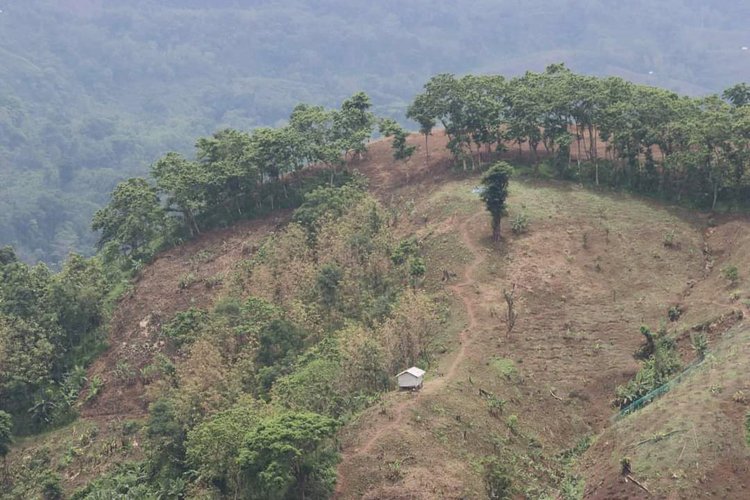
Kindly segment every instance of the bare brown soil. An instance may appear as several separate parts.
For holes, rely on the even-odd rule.
[[[140,273],[131,291],[122,298],[110,322],[109,347],[88,370],[89,381],[98,375],[105,383],[99,395],[83,408],[82,417],[89,418],[129,415],[134,417],[145,415],[148,403],[145,388],[138,377],[132,380],[118,380],[116,366],[126,364],[129,369],[136,373],[153,360],[154,354],[166,351],[167,346],[157,336],[160,325],[169,320],[178,312],[192,308],[208,308],[224,288],[224,282],[213,284],[212,279],[221,281],[231,273],[235,264],[252,253],[254,244],[288,220],[288,213],[278,213],[263,219],[244,222],[229,229],[211,231],[192,241],[161,254]]]
[[[435,368],[421,395],[393,394],[380,407],[367,412],[343,433],[343,459],[339,469],[338,498],[472,498],[482,494],[478,468],[466,463],[496,451],[487,444],[490,434],[502,438],[510,455],[527,453],[528,441],[540,443],[544,452],[535,466],[519,465],[517,489],[528,493],[544,484],[554,492],[562,469],[555,456],[586,436],[594,436],[610,427],[615,410],[611,405],[616,387],[631,378],[639,367],[631,355],[642,341],[637,329],[644,323],[655,329],[662,323],[677,334],[685,362],[693,360],[689,333],[703,323],[712,345],[721,341],[723,333],[742,322],[734,311],[747,312],[747,306],[715,291],[728,287],[718,269],[734,258],[738,266],[750,269],[750,258],[737,255],[739,235],[750,226],[744,217],[724,222],[704,233],[705,217],[623,195],[596,194],[568,184],[534,183],[512,192],[511,207],[525,206],[532,219],[531,233],[518,237],[504,231],[505,242],[496,249],[487,238],[489,230],[479,201],[467,202],[445,220],[434,212],[451,197],[427,201],[449,185],[468,193],[471,184],[458,184],[438,168],[438,175],[411,178],[420,187],[400,192],[418,200],[412,229],[430,240],[454,233],[470,255],[459,290],[449,284],[442,292],[455,295],[453,312],[465,318],[467,326],[457,331],[458,343]],[[618,469],[619,463],[593,447],[579,471],[587,481],[586,496],[596,498],[640,498],[645,492],[632,482],[623,482]],[[501,290],[514,283],[518,286],[520,318],[510,339],[505,339]],[[477,394],[479,388],[507,400],[503,418],[491,418]],[[493,358],[513,361],[518,374],[501,381],[487,369]],[[525,429],[515,438],[502,422],[511,413]],[[655,484],[649,473],[637,470],[636,480],[651,484],[654,492],[666,491],[664,484]],[[677,323],[668,323],[666,309],[679,303],[685,312]],[[704,479],[720,483],[726,476],[719,463]],[[664,234],[676,230],[678,244],[671,248],[663,246]],[[610,479],[606,488],[593,487],[599,476],[598,470]],[[731,418],[741,438],[740,411]],[[457,263],[428,261],[428,266],[461,266]]]

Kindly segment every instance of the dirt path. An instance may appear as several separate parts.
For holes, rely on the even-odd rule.
[[[465,290],[475,285],[474,275],[476,268],[484,262],[485,258],[484,252],[468,234],[468,224],[476,216],[465,219],[460,227],[460,235],[462,244],[468,248],[473,256],[472,262],[464,269],[462,281],[449,287],[453,293],[461,298],[468,317],[468,325],[459,333],[459,340],[460,346],[446,373],[442,376],[427,381],[421,390],[412,397],[402,400],[390,409],[391,417],[387,425],[380,426],[360,447],[351,449],[344,452],[338,468],[337,485],[334,498],[341,498],[346,488],[347,482],[343,466],[359,456],[368,454],[379,440],[401,425],[407,410],[412,407],[424,396],[434,394],[454,378],[458,368],[465,358],[467,349],[472,339],[471,332],[477,327],[477,322],[474,304],[470,298],[471,294]]]

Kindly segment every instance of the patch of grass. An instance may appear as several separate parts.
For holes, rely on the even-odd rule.
[[[209,249],[203,249],[198,252],[191,257],[190,260],[191,267],[195,268],[203,264],[209,263],[215,259],[217,255],[213,250]]]
[[[431,214],[430,218],[444,218],[456,215],[469,215],[473,214],[482,207],[480,198],[478,194],[473,192],[475,182],[458,182],[448,184],[431,198],[426,208],[425,212]]]
[[[585,484],[585,480],[579,476],[575,475],[566,476],[561,485],[560,493],[562,500],[579,500],[584,498]]]
[[[194,273],[190,272],[180,276],[178,283],[178,287],[181,291],[189,288],[200,280]]]
[[[590,435],[586,435],[580,439],[573,447],[566,450],[562,452],[559,456],[562,461],[567,465],[569,465],[575,461],[579,457],[593,444],[593,437]]]
[[[454,283],[460,279],[452,275],[460,276],[461,268],[471,261],[473,257],[470,251],[461,243],[459,235],[451,233],[437,235],[425,239],[422,244],[421,253],[426,265],[426,273],[423,285],[429,290],[441,289],[445,284]],[[443,282],[444,271],[448,272],[451,277],[448,283]]]
[[[118,361],[115,367],[112,371],[112,374],[115,379],[128,385],[132,385],[136,380],[136,372],[127,361]]]
[[[220,273],[209,277],[204,280],[204,285],[207,289],[211,289],[219,286],[223,284],[224,278],[224,274]]]
[[[387,467],[386,478],[393,482],[396,482],[403,478],[403,473],[402,469],[403,461],[398,459],[387,463]]]
[[[494,357],[490,359],[489,365],[495,373],[508,379],[512,378],[513,376],[517,374],[517,369],[514,361],[510,359]]]
[[[514,235],[519,235],[528,232],[529,224],[530,222],[528,217],[524,211],[515,215],[511,220],[511,229]]]
[[[514,434],[518,434],[519,430],[519,420],[517,415],[509,415],[506,420],[506,424],[509,430]]]

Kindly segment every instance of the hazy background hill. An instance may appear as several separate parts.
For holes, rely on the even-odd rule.
[[[550,0],[409,1],[297,0],[280,1],[204,0],[0,0],[0,244],[14,244],[25,259],[57,262],[71,250],[90,251],[95,236],[89,230],[90,217],[120,179],[145,172],[150,162],[168,150],[190,151],[194,138],[224,126],[247,129],[282,122],[297,101],[332,105],[359,89],[371,95],[378,113],[401,118],[406,104],[429,76],[439,72],[497,72],[511,75],[563,60],[577,72],[616,75],[693,94],[719,92],[732,83],[750,80],[750,44],[750,4],[734,1],[666,0],[662,1]]]

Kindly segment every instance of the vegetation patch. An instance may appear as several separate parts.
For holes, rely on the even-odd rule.
[[[489,365],[496,374],[505,378],[510,379],[517,374],[517,370],[516,365],[514,361],[510,359],[494,357],[490,359]]]
[[[669,337],[665,329],[661,329],[654,335],[648,327],[642,325],[641,332],[646,341],[635,354],[636,359],[642,360],[642,366],[634,378],[626,384],[618,387],[616,391],[616,403],[621,409],[629,406],[644,396],[667,383],[673,375],[679,371],[682,365],[674,340]]]

